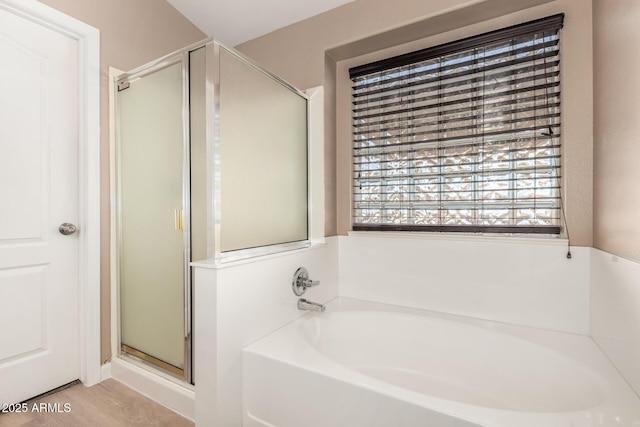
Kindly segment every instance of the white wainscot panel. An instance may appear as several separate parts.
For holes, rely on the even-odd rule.
[[[43,295],[45,283],[46,271],[46,266],[33,266],[0,270],[0,327],[0,363],[9,362],[17,356],[43,348],[44,344],[43,317]]]
[[[640,396],[640,264],[596,249],[592,249],[591,280],[591,333],[594,339]]]
[[[566,259],[566,242],[555,240],[439,236],[417,237],[413,235],[388,235],[355,233],[349,236],[340,237],[340,255],[339,272],[340,296],[356,298],[526,326],[583,334],[589,333],[589,248],[571,247],[572,259]]]

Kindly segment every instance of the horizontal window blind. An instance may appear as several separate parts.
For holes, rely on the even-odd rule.
[[[559,234],[561,221],[560,178],[560,78],[559,33],[564,20],[561,14],[351,69],[353,110],[353,230],[457,231],[462,232]]]

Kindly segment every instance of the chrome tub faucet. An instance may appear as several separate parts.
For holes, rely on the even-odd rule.
[[[309,272],[303,267],[298,268],[294,274],[292,282],[292,288],[293,292],[296,296],[300,296],[304,294],[308,288],[316,286],[320,284],[320,281],[312,280],[309,277]],[[297,303],[297,308],[300,310],[306,310],[320,312],[325,311],[325,305],[317,303],[300,298]]]

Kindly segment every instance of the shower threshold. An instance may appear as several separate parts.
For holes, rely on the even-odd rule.
[[[180,377],[184,377],[184,370],[168,363],[129,346],[122,344],[121,347],[121,351],[126,354],[132,356],[172,374]]]

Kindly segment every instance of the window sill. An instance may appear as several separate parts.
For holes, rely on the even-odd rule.
[[[569,243],[567,239],[552,235],[528,235],[525,237],[522,235],[515,235],[503,236],[499,235],[454,233],[416,232],[394,231],[349,231],[347,236],[354,237],[373,237],[433,240],[486,242],[499,243],[532,244],[537,244],[559,246],[565,246]]]

